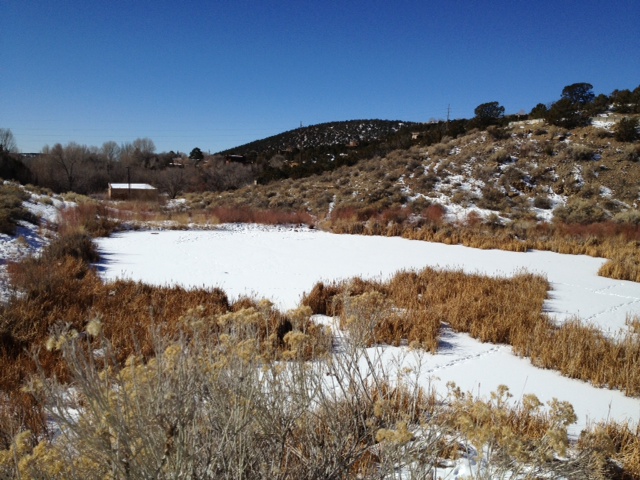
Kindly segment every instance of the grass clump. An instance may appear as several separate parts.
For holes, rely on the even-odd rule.
[[[359,278],[330,285],[317,284],[311,292],[303,297],[302,303],[314,309],[314,313],[327,312],[340,316],[342,325],[366,345],[382,343],[397,345],[404,343],[422,347],[433,352],[437,350],[441,323],[447,324],[459,331],[467,332],[482,341],[497,343],[509,343],[522,332],[532,329],[541,313],[542,306],[548,287],[546,280],[530,274],[522,274],[510,279],[493,278],[479,275],[468,275],[460,271],[450,272],[428,268],[418,272],[404,272],[396,275],[387,283],[365,281]]]
[[[576,319],[557,326],[542,310],[549,286],[544,278],[524,272],[509,278],[496,278],[479,275],[469,275],[459,271],[441,271],[428,268],[418,272],[401,272],[387,282],[366,281],[358,278],[329,285],[319,284],[301,301],[316,313],[324,311],[340,317],[340,324],[360,345],[371,346],[376,344],[409,345],[434,352],[438,349],[441,326],[446,325],[459,332],[464,332],[483,342],[512,345],[515,353],[531,359],[532,363],[543,368],[553,369],[568,377],[581,379],[597,386],[620,389],[628,396],[640,396],[640,375],[634,365],[640,357],[640,339],[632,326],[638,323],[631,321],[628,331],[615,338],[610,338],[597,329]]]
[[[3,182],[0,186],[0,233],[8,235],[14,235],[19,221],[23,220],[28,221],[33,223],[37,222],[36,217],[32,214],[23,206],[23,202],[30,198],[30,194],[18,186]]]

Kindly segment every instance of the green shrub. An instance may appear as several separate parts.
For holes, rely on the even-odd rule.
[[[621,142],[633,142],[637,140],[640,136],[638,132],[639,124],[637,118],[629,118],[625,117],[619,121],[615,127],[614,132],[615,139]]]

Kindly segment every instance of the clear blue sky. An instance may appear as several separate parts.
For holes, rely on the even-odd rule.
[[[189,151],[196,146],[211,153],[306,125],[350,119],[381,119],[415,121],[446,118],[449,104],[452,118],[472,117],[476,105],[497,100],[510,114],[559,99],[563,87],[576,82],[591,82],[596,94],[640,85],[640,0],[542,0],[536,1],[388,0],[350,1],[320,0],[102,1],[3,0],[0,7],[0,128],[10,128],[22,152],[39,151],[46,144],[74,142],[99,146],[110,139],[120,143],[142,137],[153,139],[158,151]]]

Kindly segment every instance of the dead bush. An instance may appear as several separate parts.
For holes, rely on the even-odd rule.
[[[585,161],[593,159],[595,153],[594,149],[588,146],[583,145],[579,144],[572,144],[565,150],[565,154],[567,158],[573,161]]]

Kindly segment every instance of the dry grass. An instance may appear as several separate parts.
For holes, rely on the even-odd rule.
[[[363,280],[358,278],[329,285],[318,284],[301,301],[316,313],[327,313],[341,316],[341,325],[360,344],[367,346],[383,343],[394,345],[407,344],[436,352],[438,348],[440,325],[445,324],[460,332],[468,333],[483,342],[511,344],[516,354],[529,358],[537,366],[556,370],[566,376],[587,381],[597,386],[619,389],[629,396],[640,396],[640,373],[636,367],[640,357],[640,339],[635,331],[638,323],[631,321],[627,333],[615,338],[610,338],[597,329],[576,320],[557,326],[542,311],[549,286],[546,279],[525,272],[510,278],[495,278],[479,275],[471,275],[458,271],[440,271],[428,268],[419,272],[402,272],[385,283]]]
[[[0,233],[9,235],[13,235],[20,220],[35,221],[34,217],[27,209],[22,206],[22,201],[29,199],[29,194],[18,186],[9,183],[5,184],[0,179]]]
[[[58,233],[63,236],[72,233],[80,233],[98,237],[107,236],[116,231],[118,227],[119,219],[114,218],[115,211],[109,208],[106,204],[99,202],[87,200],[72,207],[67,208],[59,212]]]
[[[153,354],[153,340],[149,333],[155,330],[160,334],[170,336],[187,330],[191,332],[206,330],[208,335],[219,339],[223,330],[233,325],[237,341],[251,340],[257,342],[264,358],[310,358],[328,351],[330,341],[325,331],[311,322],[310,313],[305,310],[284,314],[272,308],[271,304],[244,299],[230,305],[225,293],[218,289],[202,289],[186,290],[180,287],[154,287],[130,281],[119,281],[106,285],[89,266],[95,254],[91,241],[83,234],[76,231],[59,237],[50,244],[40,257],[9,265],[9,270],[16,293],[0,312],[0,389],[6,396],[0,406],[0,417],[7,415],[5,402],[12,406],[21,422],[36,433],[46,428],[41,413],[29,397],[20,392],[24,380],[36,372],[36,361],[47,375],[53,375],[62,380],[69,379],[61,354],[45,347],[53,332],[62,325],[67,333],[58,335],[58,341],[64,341],[65,335],[86,337],[87,324],[98,320],[119,361],[123,362],[133,354],[147,358]],[[11,431],[16,429],[16,421],[3,424]],[[5,441],[10,433],[3,430],[0,435]]]
[[[256,210],[240,207],[225,207],[219,206],[210,210],[210,214],[216,219],[218,223],[255,223],[269,225],[292,224],[313,226],[313,221],[312,216],[305,212],[295,212],[272,210]]]
[[[304,211],[264,207],[258,208],[247,205],[212,205],[208,202],[194,199],[193,193],[188,207],[170,207],[146,202],[124,202],[110,205],[105,215],[122,223],[138,226],[149,225],[161,225],[167,228],[174,228],[183,229],[195,225],[216,225],[222,223],[253,223],[269,225],[276,225],[289,224],[314,226],[314,219],[310,214]]]
[[[296,376],[284,375],[282,360],[303,360],[320,356],[331,348],[328,333],[309,320],[312,313],[338,313],[356,351],[373,343],[409,344],[436,352],[442,323],[486,341],[511,343],[518,352],[570,375],[630,390],[639,381],[630,374],[638,360],[637,335],[630,335],[616,343],[573,321],[565,327],[554,327],[541,312],[548,285],[545,279],[524,273],[508,279],[433,270],[403,272],[384,283],[358,279],[330,285],[317,285],[304,301],[307,306],[283,315],[266,302],[242,299],[231,306],[222,291],[151,287],[128,281],[104,285],[81,258],[84,252],[53,247],[50,254],[12,267],[16,287],[24,291],[2,311],[2,392],[6,392],[0,404],[1,436],[0,466],[37,476],[58,467],[70,475],[91,476],[124,455],[131,463],[120,474],[179,471],[183,468],[211,468],[206,456],[192,456],[203,445],[227,445],[216,468],[219,476],[241,473],[246,478],[256,478],[279,471],[286,478],[317,472],[342,472],[341,476],[369,475],[403,466],[423,471],[461,454],[460,442],[470,442],[506,471],[521,465],[546,471],[570,466],[575,471],[592,472],[610,467],[612,458],[624,463],[624,471],[633,472],[637,446],[626,431],[607,434],[620,445],[598,465],[600,450],[586,446],[566,464],[552,459],[567,452],[566,427],[573,411],[566,405],[554,402],[545,411],[533,396],[524,397],[515,407],[507,405],[508,392],[500,388],[489,400],[475,399],[454,389],[443,402],[410,384],[353,378],[359,356],[328,356],[330,377],[294,361]],[[46,377],[72,382],[80,388],[79,407],[85,417],[64,422],[83,443],[71,443],[63,450],[18,433],[27,426],[32,433],[45,431],[43,406],[59,403],[54,412],[62,422],[69,409],[64,383],[40,399],[37,385],[53,385],[50,380],[37,381],[24,390],[24,379],[36,374],[33,358],[24,351],[31,350]],[[351,379],[338,384],[341,396],[310,399],[309,392],[320,392],[326,378]],[[104,432],[119,432],[113,441],[105,443]],[[106,348],[108,355],[95,358],[91,352]],[[207,398],[200,406],[183,400]],[[627,375],[624,385],[615,377],[616,372]],[[639,321],[630,319],[631,333]]]
[[[367,351],[348,343],[344,354],[327,357],[320,368],[311,368],[304,362],[264,363],[254,344],[224,339],[217,343],[207,336],[154,337],[154,354],[146,361],[134,355],[124,364],[111,360],[117,356],[100,332],[92,329],[92,337],[103,349],[104,363],[81,346],[84,340],[77,337],[59,345],[75,388],[70,396],[66,385],[44,377],[33,377],[26,390],[46,404],[48,413],[62,432],[55,442],[34,438],[28,430],[16,434],[0,452],[0,475],[24,478],[162,478],[192,476],[199,478],[386,478],[401,471],[414,478],[432,478],[435,469],[475,449],[487,464],[485,473],[492,479],[525,472],[545,478],[571,473],[582,478],[599,478],[600,472],[591,448],[577,454],[569,453],[566,426],[574,420],[571,406],[551,400],[548,410],[531,394],[515,405],[508,404],[509,392],[502,386],[487,401],[466,395],[453,387],[444,399],[418,387],[405,373],[393,378],[372,372],[365,374],[355,367]],[[226,329],[224,335],[234,336],[233,329]]]
[[[525,252],[529,250],[546,250],[564,254],[585,255],[610,259],[599,271],[600,276],[640,282],[640,226],[632,223],[600,222],[586,225],[557,223],[551,224],[538,224],[534,222],[518,222],[506,227],[499,227],[488,222],[483,224],[479,218],[468,217],[466,224],[449,224],[427,217],[420,221],[400,223],[394,222],[385,223],[375,219],[367,221],[360,220],[361,213],[356,210],[350,210],[348,215],[343,215],[330,222],[321,224],[322,228],[328,229],[335,233],[393,236],[402,236],[409,239],[435,242],[454,245],[458,244],[481,249],[499,249],[518,252]]]
[[[634,480],[640,478],[640,426],[613,422],[605,422],[593,426],[583,433],[580,437],[578,444],[579,449],[592,452],[600,457],[605,465],[609,478],[632,479]]]
[[[365,281],[359,278],[331,285],[317,284],[311,292],[303,298],[302,303],[311,307],[315,313],[329,313],[340,315],[343,326],[361,339],[364,344],[386,343],[396,345],[404,343],[420,346],[433,352],[437,351],[439,330],[442,323],[449,324],[456,330],[467,332],[484,342],[503,343],[513,343],[513,339],[533,329],[541,314],[542,305],[548,288],[546,280],[530,274],[522,274],[510,279],[494,278],[477,275],[468,275],[460,271],[450,272],[427,268],[419,273],[411,272],[400,273],[387,283]]]

